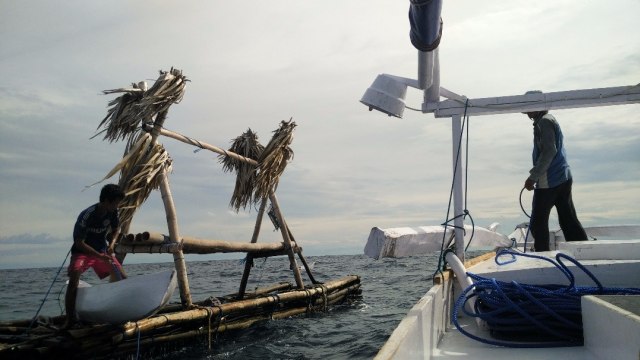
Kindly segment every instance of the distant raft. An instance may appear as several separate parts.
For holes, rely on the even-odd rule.
[[[372,228],[363,252],[371,258],[378,259],[385,257],[401,257],[426,254],[440,251],[444,240],[446,248],[452,242],[454,229],[450,227],[446,229],[442,226],[420,226],[418,227],[403,227],[382,229],[377,227]],[[493,223],[489,228],[465,225],[465,248],[470,242],[472,233],[473,237],[469,249],[493,249],[497,247],[510,247],[512,242],[506,235],[496,232],[497,224]]]

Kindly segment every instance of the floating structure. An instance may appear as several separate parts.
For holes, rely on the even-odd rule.
[[[300,247],[286,221],[275,192],[280,177],[293,154],[290,146],[296,124],[291,120],[282,122],[267,145],[263,146],[257,142],[257,136],[249,130],[234,140],[230,149],[226,150],[162,128],[170,106],[182,100],[188,79],[178,70],[173,68],[169,71],[163,71],[150,89],[143,81],[126,88],[103,91],[106,94],[123,93],[109,103],[110,110],[99,126],[106,141],[126,140],[126,149],[122,159],[103,180],[120,173],[119,184],[126,195],[120,210],[120,236],[115,247],[116,255],[122,260],[130,253],[170,254],[176,267],[169,277],[161,276],[163,280],[157,280],[161,302],[148,309],[140,306],[139,313],[110,315],[107,309],[122,306],[121,299],[102,299],[107,304],[81,298],[80,319],[96,321],[70,330],[60,330],[64,317],[41,317],[0,323],[0,359],[66,358],[113,358],[152,350],[158,346],[195,337],[208,339],[210,348],[215,333],[246,328],[257,322],[326,310],[328,306],[358,298],[361,292],[359,275],[351,275],[324,282],[315,279]],[[169,182],[172,160],[158,140],[159,136],[165,136],[199,148],[217,153],[225,171],[235,171],[237,175],[235,188],[230,204],[236,210],[260,204],[250,243],[200,239],[181,234]],[[193,302],[184,254],[209,254],[230,252],[246,253],[245,267],[237,293]],[[287,256],[295,283],[281,283],[247,292],[246,288],[254,258]],[[168,231],[164,234],[153,232],[130,233],[129,228],[135,212],[155,189],[160,189],[166,215]],[[258,239],[265,210],[283,239],[278,243],[259,243]],[[164,305],[172,283],[178,286],[181,303]],[[120,286],[126,292],[128,287],[135,286],[135,278],[129,278],[115,283],[99,285],[95,288]],[[305,285],[301,270],[306,272],[311,283]]]
[[[383,229],[376,227],[372,228],[363,252],[370,257],[376,259],[384,257],[399,257],[430,254],[447,248],[453,243],[454,233],[452,229],[436,225],[430,226],[387,228]],[[496,231],[498,224],[494,223],[488,228],[466,225],[464,239],[466,248],[471,250],[486,249],[492,250],[499,247],[511,247],[512,241],[505,235],[501,234]]]

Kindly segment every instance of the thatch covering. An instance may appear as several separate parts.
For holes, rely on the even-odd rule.
[[[291,119],[287,121],[281,121],[280,127],[274,131],[274,135],[266,147],[259,144],[257,136],[251,129],[232,141],[232,145],[227,151],[251,159],[256,159],[259,167],[231,156],[226,152],[218,157],[223,166],[224,171],[236,171],[237,176],[235,189],[229,205],[236,211],[250,204],[256,204],[263,199],[268,198],[270,193],[274,191],[287,164],[293,157],[293,151],[289,146],[293,139],[293,134],[296,124]]]
[[[265,148],[258,160],[259,164],[259,171],[256,180],[256,184],[254,197],[260,199],[268,197],[271,191],[276,189],[280,177],[289,161],[293,159],[293,151],[289,146],[293,139],[293,131],[297,125],[291,119],[288,121],[281,121],[280,128],[274,131],[274,134],[271,140]]]
[[[120,208],[120,220],[123,229],[128,228],[135,212],[149,196],[152,190],[158,189],[162,180],[163,174],[171,172],[172,166],[172,161],[168,154],[162,145],[156,142],[152,144],[152,136],[147,133],[140,133],[137,141],[132,148],[128,149],[123,160],[127,159],[122,165],[120,172],[119,186],[125,191],[125,198]]]
[[[237,175],[233,194],[229,205],[237,212],[241,207],[246,209],[247,205],[252,204],[256,204],[260,199],[254,197],[253,190],[254,190],[257,174],[257,170],[255,166],[244,161],[239,160],[230,156],[220,155],[218,160],[222,163],[224,172],[235,171]],[[233,140],[229,151],[253,159],[258,159],[264,150],[264,146],[259,143],[257,134],[248,129],[247,131]]]
[[[131,88],[124,88],[104,90],[103,94],[125,93],[109,103],[110,108],[107,114],[97,128],[105,128],[97,134],[105,132],[104,139],[111,142],[134,137],[130,135],[138,132],[142,123],[152,123],[158,114],[167,110],[172,104],[180,102],[184,96],[187,79],[180,70],[172,68],[169,72],[160,71],[160,75],[151,88],[147,90],[144,82],[133,84]]]
[[[127,232],[131,221],[136,210],[148,197],[151,192],[159,187],[163,174],[171,171],[171,159],[162,145],[154,141],[152,135],[140,131],[142,123],[150,123],[162,117],[162,122],[170,106],[181,101],[184,95],[187,79],[180,70],[172,68],[169,72],[160,71],[160,75],[151,88],[146,89],[146,83],[132,84],[132,88],[122,88],[102,91],[104,94],[125,93],[109,103],[110,108],[107,115],[97,128],[104,128],[96,136],[101,133],[105,133],[104,140],[113,141],[127,139],[127,144],[123,158],[105,177],[102,181],[109,178],[120,170],[119,185],[126,194],[120,214],[122,232]]]

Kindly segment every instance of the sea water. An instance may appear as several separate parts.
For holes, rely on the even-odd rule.
[[[197,338],[187,344],[165,349],[154,355],[154,359],[372,359],[408,311],[432,285],[432,276],[438,264],[438,254],[395,259],[389,258],[375,260],[362,255],[326,256],[311,256],[306,259],[313,267],[312,273],[317,281],[329,281],[353,274],[361,277],[362,298],[350,304],[331,306],[328,311],[259,323],[246,330],[218,334],[209,351],[207,337]],[[57,272],[57,268],[0,270],[0,320],[30,319],[34,316]],[[241,260],[213,260],[209,261],[191,261],[187,263],[191,293],[194,302],[237,292],[244,267]],[[247,287],[248,291],[285,281],[296,284],[286,256],[266,259],[256,259]],[[66,269],[62,269],[41,310],[40,315],[54,316],[63,313]],[[125,264],[125,270],[130,277],[172,268],[173,262],[148,264]],[[83,274],[82,279],[94,285],[100,282],[91,270]],[[180,302],[177,289],[171,302]],[[302,271],[304,283],[310,283],[306,273]]]

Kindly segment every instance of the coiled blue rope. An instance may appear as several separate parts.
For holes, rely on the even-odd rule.
[[[518,256],[541,259],[550,262],[569,279],[569,285],[534,285],[520,284],[514,281],[510,283],[484,277],[471,273],[467,273],[474,281],[474,285],[467,287],[456,301],[452,316],[453,323],[462,334],[481,342],[492,345],[521,348],[579,346],[583,344],[581,307],[580,298],[585,295],[628,294],[640,294],[640,288],[604,287],[590,271],[576,260],[565,254],[558,253],[555,260],[538,255],[526,254],[506,249],[498,252],[495,260],[499,265],[511,262]],[[463,328],[457,320],[460,309],[468,316],[482,320],[486,323],[494,338],[488,339],[473,334]],[[592,279],[596,286],[575,286],[575,277],[563,260],[571,262]],[[468,311],[465,307],[466,302],[475,300],[473,311]],[[499,258],[504,255],[509,255],[513,258],[503,262]]]

